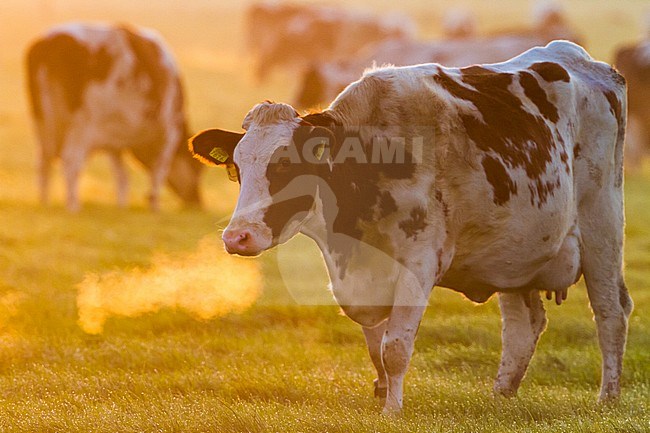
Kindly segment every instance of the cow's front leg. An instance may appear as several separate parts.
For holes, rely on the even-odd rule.
[[[81,208],[79,196],[79,178],[82,167],[86,159],[86,150],[84,141],[80,140],[76,142],[71,139],[66,143],[61,155],[62,165],[66,186],[66,205],[69,212],[78,212]],[[70,134],[73,139],[78,136]]]
[[[539,337],[545,328],[547,323],[545,311],[539,291],[535,291],[528,293],[499,293],[499,301],[502,317],[502,357],[494,389],[496,393],[506,396],[511,396],[515,395],[525,374]]]
[[[401,411],[403,400],[403,381],[413,352],[414,342],[419,325],[426,307],[422,305],[414,306],[395,305],[390,313],[382,343],[382,355],[383,365],[386,372],[388,389],[385,404],[383,410],[384,414],[395,414]]]
[[[113,168],[116,180],[117,202],[119,207],[126,207],[128,200],[128,175],[120,152],[110,152],[110,158]]]
[[[383,337],[386,330],[387,321],[384,321],[377,326],[371,328],[363,327],[363,330],[371,360],[377,372],[377,378],[374,382],[374,396],[385,400],[387,393],[387,385],[386,372],[383,365],[381,350]]]
[[[168,130],[166,133],[166,138],[161,151],[152,170],[151,177],[151,191],[149,197],[149,202],[151,210],[155,212],[160,211],[160,195],[169,174],[173,158],[176,151],[180,136],[179,131],[182,129],[176,128],[177,124],[168,125]]]

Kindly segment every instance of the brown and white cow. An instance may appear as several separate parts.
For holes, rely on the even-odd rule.
[[[280,66],[288,66],[293,69],[306,67],[310,62],[336,61],[353,57],[364,47],[389,39],[414,38],[416,26],[408,16],[395,13],[384,16],[379,16],[364,10],[352,10],[330,6],[269,2],[263,2],[251,5],[247,14],[247,23],[249,38],[249,49],[257,59],[256,75],[258,79],[265,79],[271,71]]]
[[[643,156],[648,154],[650,150],[650,37],[637,43],[621,47],[616,51],[614,64],[625,77],[628,85],[628,116],[629,126],[628,130],[626,152],[628,156],[629,165],[637,165],[643,160]]]
[[[339,62],[315,62],[306,68],[294,102],[298,107],[311,108],[332,100],[351,82],[357,80],[364,70],[375,65],[385,65],[404,66],[425,63],[437,63],[452,67],[460,67],[476,64],[500,62],[507,60],[533,47],[545,45],[553,40],[564,39],[578,42],[580,38],[572,30],[561,8],[554,3],[537,3],[533,15],[533,24],[529,27],[504,30],[499,32],[481,36],[477,35],[471,13],[462,9],[452,9],[444,18],[445,40],[417,41],[406,38],[388,40],[369,47],[358,55]]]
[[[152,184],[150,202],[153,209],[158,209],[160,191],[166,181],[185,203],[196,205],[200,203],[198,186],[201,166],[188,155],[184,144],[187,138],[183,101],[183,91],[175,61],[158,34],[146,29],[72,23],[54,28],[31,45],[27,53],[28,83],[35,126],[39,145],[39,181],[41,200],[47,202],[51,164],[57,158],[61,157],[67,190],[67,208],[72,211],[79,210],[78,179],[86,157],[94,150],[103,150],[110,154],[116,174],[118,203],[123,206],[127,200],[128,180],[122,158],[124,153],[130,153],[150,171]]]
[[[626,106],[625,81],[610,65],[593,60],[581,47],[569,42],[554,42],[545,47],[532,49],[508,62],[458,69],[432,64],[376,69],[348,87],[325,111],[301,116],[289,105],[265,102],[254,107],[244,119],[242,133],[214,129],[203,131],[190,140],[190,150],[206,163],[226,166],[242,184],[237,206],[222,238],[229,253],[255,256],[301,232],[314,239],[321,249],[330,276],[333,294],[345,313],[363,327],[371,358],[377,370],[376,392],[386,392],[385,413],[401,410],[403,381],[413,350],[415,337],[432,288],[437,285],[459,291],[475,302],[484,302],[497,292],[503,320],[503,352],[494,391],[509,396],[517,391],[547,320],[539,291],[554,292],[559,305],[569,289],[583,274],[594,313],[603,358],[601,400],[618,397],[629,314],[633,305],[623,279],[623,148]]]

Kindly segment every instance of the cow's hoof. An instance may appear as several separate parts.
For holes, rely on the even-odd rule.
[[[614,404],[618,402],[620,397],[620,390],[618,386],[614,386],[610,387],[602,387],[598,400],[599,404],[607,405]]]
[[[517,393],[517,389],[514,389],[510,387],[495,385],[493,389],[494,394],[497,396],[501,397],[510,398],[515,397]]]
[[[382,415],[384,416],[393,417],[398,417],[402,415],[402,409],[399,405],[391,404],[386,404],[383,409],[382,411]]]
[[[402,414],[402,410],[400,409],[389,409],[385,407],[382,411],[382,415],[388,417],[396,418],[401,416]]]
[[[74,204],[68,204],[66,207],[67,211],[71,214],[76,214],[80,213],[81,209],[81,205],[77,203],[72,203]]]
[[[385,399],[387,395],[387,387],[381,387],[380,388],[378,379],[373,380],[374,390],[374,397],[382,399]]]

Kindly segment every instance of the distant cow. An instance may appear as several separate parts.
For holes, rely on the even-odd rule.
[[[456,8],[451,8],[444,14],[442,22],[442,32],[445,39],[458,39],[474,37],[478,35],[476,16],[470,9],[467,9],[458,7]]]
[[[47,202],[50,171],[53,160],[61,157],[67,190],[67,208],[73,212],[79,209],[78,178],[86,157],[94,150],[105,150],[111,157],[117,179],[118,203],[125,206],[127,199],[128,180],[122,159],[124,153],[130,153],[150,171],[152,184],[150,202],[153,209],[158,209],[160,192],[165,180],[186,204],[200,203],[198,187],[201,165],[188,156],[184,143],[187,137],[183,100],[183,91],[174,59],[159,36],[150,30],[74,23],[56,27],[32,44],[27,54],[28,79],[32,110],[39,145],[39,183],[42,202]]]
[[[370,47],[363,52],[344,61],[337,62],[313,63],[305,70],[294,102],[298,107],[311,108],[333,99],[349,83],[356,80],[366,68],[376,65],[387,65],[404,66],[425,63],[439,63],[446,66],[461,67],[473,64],[502,62],[535,46],[543,46],[555,39],[565,39],[579,42],[580,38],[572,31],[560,9],[552,3],[537,6],[534,15],[534,25],[528,28],[503,30],[498,33],[485,36],[477,36],[471,14],[461,9],[454,9],[447,14],[444,21],[445,32],[447,39],[423,42],[406,39],[388,40]]]
[[[628,85],[628,115],[630,127],[627,142],[627,160],[632,165],[638,164],[644,155],[650,151],[650,38],[638,43],[622,47],[616,51],[614,64],[625,77]]]
[[[415,36],[415,25],[411,19],[401,14],[392,14],[388,16],[377,16],[368,12],[323,6],[265,2],[252,5],[248,12],[247,21],[249,40],[249,49],[257,58],[257,78],[264,79],[270,71],[279,66],[290,66],[294,68],[301,68],[312,62],[334,61],[353,57],[364,47],[388,39],[411,38]]]
[[[460,291],[473,301],[484,302],[497,291],[503,319],[503,351],[494,391],[509,396],[517,391],[547,320],[539,291],[554,292],[557,304],[566,298],[567,289],[584,275],[597,326],[603,359],[601,400],[618,397],[631,300],[622,275],[623,235],[623,146],[625,130],[626,94],[624,79],[607,64],[594,61],[581,47],[569,42],[554,42],[543,48],[535,48],[505,63],[456,69],[433,64],[372,70],[350,86],[323,112],[300,116],[290,105],[265,102],[254,107],[243,120],[244,133],[210,129],[191,138],[190,148],[204,163],[226,166],[237,173],[242,188],[234,214],[222,237],[228,253],[252,256],[284,242],[300,232],[317,241],[330,275],[333,294],[348,317],[362,325],[377,374],[376,393],[386,395],[385,413],[401,410],[403,382],[419,325],[434,285]]]

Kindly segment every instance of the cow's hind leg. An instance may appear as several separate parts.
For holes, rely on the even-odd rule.
[[[602,376],[600,396],[601,401],[617,398],[620,393],[620,380],[628,326],[628,318],[632,310],[633,305],[625,284],[622,273],[623,213],[619,197],[608,197],[603,194],[590,204],[594,205],[580,209],[580,226],[583,244],[582,259],[582,267],[587,287],[588,294],[597,327],[600,348],[602,356]]]
[[[372,328],[363,327],[363,330],[371,360],[377,372],[377,378],[374,382],[374,396],[385,400],[387,393],[387,385],[386,372],[383,365],[381,351],[382,341],[386,328],[387,320],[377,326]]]
[[[502,357],[494,389],[496,393],[506,396],[511,396],[515,395],[525,374],[540,335],[544,331],[547,322],[545,310],[538,290],[524,293],[499,293],[499,301],[502,317]]]
[[[49,188],[51,173],[52,163],[52,159],[45,155],[45,152],[42,151],[40,156],[39,156],[37,168],[38,172],[38,184],[40,200],[41,204],[46,205],[49,203]]]

